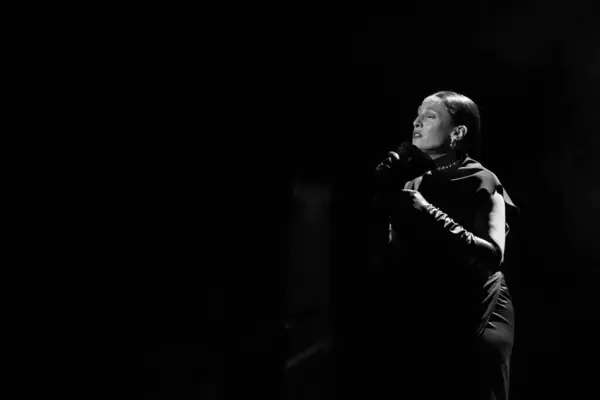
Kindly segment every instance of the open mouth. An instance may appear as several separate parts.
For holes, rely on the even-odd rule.
[[[422,137],[422,135],[418,133],[413,133],[413,138],[418,138]]]

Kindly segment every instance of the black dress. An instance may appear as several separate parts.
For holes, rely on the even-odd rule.
[[[377,366],[376,385],[385,397],[431,399],[508,399],[509,365],[513,341],[514,316],[511,299],[501,270],[491,270],[479,262],[465,262],[465,248],[450,238],[454,234],[443,227],[432,225],[432,216],[408,207],[389,215],[389,239],[385,260],[379,263],[375,299],[378,306],[374,310],[372,322],[378,334],[378,340],[373,341],[373,364]],[[437,207],[468,231],[473,232],[476,209],[497,191],[505,199],[507,224],[515,217],[517,210],[496,175],[468,156],[464,156],[448,168],[430,171],[406,183],[405,187],[419,191],[427,201]],[[444,158],[435,162],[444,167]]]

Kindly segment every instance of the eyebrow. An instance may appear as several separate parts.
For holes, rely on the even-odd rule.
[[[428,107],[425,109],[433,111],[437,113],[438,113],[438,111],[430,107]],[[419,112],[420,112],[422,107],[420,105],[417,110]]]

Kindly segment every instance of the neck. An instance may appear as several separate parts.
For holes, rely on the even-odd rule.
[[[443,154],[439,154],[433,161],[435,165],[435,171],[439,171],[454,167],[458,165],[457,163],[460,163],[460,156],[454,151]]]
[[[449,152],[439,153],[428,153],[429,157],[435,161],[436,165],[443,163],[451,162],[457,159],[457,155],[455,151],[447,151]]]

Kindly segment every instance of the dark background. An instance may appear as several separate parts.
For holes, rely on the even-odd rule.
[[[394,145],[410,137],[412,120],[422,99],[437,90],[453,90],[466,95],[478,103],[482,118],[482,155],[479,161],[497,174],[522,214],[514,228],[506,273],[517,316],[511,386],[512,398],[582,398],[594,389],[594,377],[598,376],[596,333],[600,258],[598,236],[600,193],[598,160],[600,115],[598,42],[591,7],[573,1],[559,5],[530,1],[500,6],[472,2],[412,4],[380,17],[357,9],[345,15],[299,18],[283,30],[273,29],[239,42],[257,47],[228,64],[245,73],[230,79],[246,83],[234,87],[245,112],[226,116],[246,119],[241,141],[233,141],[234,149],[249,140],[263,168],[236,175],[236,184],[245,180],[243,196],[218,179],[216,186],[239,196],[225,200],[238,209],[231,222],[218,221],[210,228],[225,243],[212,251],[219,257],[216,265],[202,254],[203,265],[213,265],[220,279],[202,279],[203,289],[183,279],[190,274],[169,274],[168,283],[154,278],[176,295],[157,301],[156,312],[171,334],[154,336],[146,350],[147,398],[199,398],[224,398],[227,391],[279,398],[287,391],[290,398],[328,398],[369,393],[369,383],[360,377],[367,368],[355,354],[369,349],[362,339],[370,327],[360,324],[367,293],[362,285],[369,273],[366,267],[367,175]],[[302,350],[323,340],[330,344],[284,374],[282,365]],[[198,245],[181,234],[168,240],[177,249]],[[222,192],[210,191],[211,203],[222,203]],[[295,156],[279,164],[282,149]],[[197,311],[197,303],[208,304],[206,311]],[[391,367],[402,366],[401,360],[392,360]],[[274,25],[280,28],[288,23],[285,19]],[[212,213],[210,208],[202,208],[203,216]]]
[[[408,139],[415,108],[424,97],[439,90],[452,90],[465,94],[478,103],[482,117],[482,163],[497,174],[521,212],[521,219],[514,228],[507,256],[506,274],[515,305],[516,327],[512,366],[511,393],[514,399],[583,397],[593,386],[593,376],[599,371],[594,362],[598,355],[593,326],[597,325],[596,306],[599,302],[595,293],[600,271],[597,232],[600,197],[598,148],[599,72],[598,44],[591,29],[591,15],[575,4],[544,5],[527,2],[515,7],[502,8],[464,3],[441,6],[427,3],[410,13],[355,18],[352,39],[352,86],[354,138],[365,146],[362,155],[374,165],[399,138]],[[339,295],[358,308],[363,302],[345,289],[367,272],[354,263],[350,254],[346,263],[335,264],[333,300]],[[360,343],[359,327],[352,330],[349,316],[340,320],[339,335],[356,344]],[[334,226],[340,241],[355,242]],[[348,280],[339,284],[335,276],[346,276]]]

